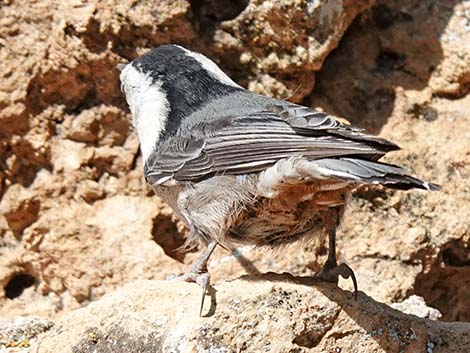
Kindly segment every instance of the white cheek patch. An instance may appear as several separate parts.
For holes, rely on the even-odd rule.
[[[243,88],[237,84],[227,75],[211,60],[202,54],[193,52],[186,49],[180,46],[177,46],[186,52],[186,55],[191,57],[198,61],[205,70],[214,77],[223,83],[227,85],[239,88]]]
[[[141,147],[144,163],[154,150],[160,135],[165,129],[165,124],[170,111],[169,103],[165,93],[158,82],[153,82],[152,78],[136,69],[132,64],[128,64],[123,70],[120,75],[120,79],[124,88],[128,104],[132,114],[133,124],[137,131]]]

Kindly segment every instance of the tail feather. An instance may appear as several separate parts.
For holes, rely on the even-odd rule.
[[[400,167],[393,165],[384,163],[352,158],[326,158],[312,161],[323,174],[343,180],[348,180],[368,184],[380,184],[390,188],[396,189],[407,190],[414,188],[429,190],[438,190],[441,188],[439,185],[422,181],[412,176],[406,174],[406,170]]]

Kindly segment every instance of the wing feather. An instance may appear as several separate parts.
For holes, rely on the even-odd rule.
[[[170,139],[149,157],[144,168],[147,181],[151,184],[170,181],[194,181],[201,180],[215,174],[232,174],[251,173],[265,169],[282,159],[298,155],[311,159],[331,158],[354,155],[373,160],[398,147],[386,140],[365,134],[359,129],[344,125],[324,113],[316,112],[311,109],[287,103],[281,105],[271,106],[262,111],[247,115],[237,116],[225,116],[207,123],[197,125],[185,136],[176,136]]]

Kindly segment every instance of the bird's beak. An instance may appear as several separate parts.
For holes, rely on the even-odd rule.
[[[120,63],[118,64],[116,65],[118,66],[116,66],[118,70],[122,72],[122,71],[126,66],[128,64]]]

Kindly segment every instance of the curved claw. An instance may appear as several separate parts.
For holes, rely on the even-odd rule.
[[[202,296],[200,308],[200,316],[202,316],[202,311],[205,299],[205,295],[210,284],[210,276],[208,272],[207,265],[208,260],[218,243],[214,241],[209,243],[207,247],[200,257],[191,267],[189,271],[185,274],[178,278],[190,282],[194,282],[200,285],[202,289]]]
[[[202,289],[202,296],[201,300],[200,309],[199,315],[202,316],[202,312],[204,305],[205,296],[208,288],[210,284],[210,276],[208,272],[200,274],[197,278],[196,281],[201,287]]]
[[[340,275],[345,279],[351,278],[353,282],[354,290],[355,301],[357,301],[358,290],[357,281],[356,277],[352,269],[345,263],[341,263],[341,264],[333,267],[329,267],[327,263],[319,273],[315,274],[315,278],[319,279],[319,280],[338,284],[338,278]]]
[[[199,314],[202,316],[202,312],[204,304],[205,298],[205,296],[210,284],[210,276],[207,270],[204,272],[190,270],[189,272],[183,275],[177,277],[177,279],[183,280],[187,282],[193,282],[198,284],[202,289],[202,294]]]
[[[334,270],[338,272],[338,275],[340,275],[345,279],[351,278],[353,282],[354,289],[355,301],[357,301],[358,290],[356,277],[353,271],[347,264],[343,263],[339,264]]]

